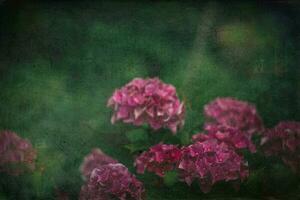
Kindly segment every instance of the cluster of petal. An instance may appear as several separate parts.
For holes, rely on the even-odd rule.
[[[180,179],[190,185],[194,180],[198,180],[201,186],[201,190],[204,192],[209,192],[211,188],[216,182],[223,181],[240,180],[244,180],[249,174],[248,170],[247,165],[242,156],[238,154],[231,148],[225,143],[220,143],[215,139],[208,139],[202,142],[197,142],[186,147],[182,148],[182,156],[178,166]]]
[[[199,133],[192,136],[192,141],[195,142],[200,141],[200,142],[204,141],[208,139],[216,139],[220,142],[219,143],[223,142],[225,143],[231,147],[236,150],[243,149],[247,149],[252,153],[256,152],[256,148],[254,144],[252,143],[251,136],[250,134],[246,134],[238,128],[228,127],[221,125],[210,124],[205,126],[205,130],[207,134],[203,133]]]
[[[137,168],[137,173],[144,173],[145,169],[146,170],[150,172],[153,172],[159,176],[163,177],[165,173],[166,172],[174,169],[176,166],[181,156],[181,151],[177,146],[168,144],[157,144],[149,149],[149,151],[143,152],[140,156],[136,158],[135,162],[136,170]]]
[[[80,170],[82,175],[84,179],[88,179],[95,168],[98,168],[102,166],[103,165],[111,163],[115,163],[119,162],[115,160],[101,151],[100,149],[96,148],[92,150],[92,152],[85,157],[83,162],[80,167]]]
[[[9,131],[4,131],[0,132],[0,172],[4,172],[9,174],[12,175],[19,175],[27,171],[33,171],[35,168],[36,151],[32,146],[30,142],[26,139],[23,139],[16,134],[16,133]]]
[[[146,79],[136,78],[123,87],[116,90],[112,96],[108,101],[108,106],[113,108],[114,112],[111,120],[113,124],[116,120],[121,120],[125,123],[131,123],[138,126],[147,123],[155,130],[162,128],[168,128],[175,134],[178,128],[182,127],[184,123],[184,116],[185,110],[184,105],[177,96],[175,87],[169,84],[165,84],[157,78]]]
[[[263,124],[261,119],[257,112],[255,106],[247,102],[238,100],[230,97],[226,97],[224,98],[218,98],[214,100],[208,104],[204,107],[204,113],[207,120],[207,124],[220,124],[228,127],[237,128],[250,134],[264,130],[263,129]]]
[[[80,194],[80,200],[106,200],[113,199],[128,200],[126,199],[140,200],[144,199],[144,191],[143,184],[135,178],[135,176],[131,174],[125,166],[119,163],[113,163],[105,165],[100,167],[93,170],[89,179],[84,186],[82,186]]]
[[[273,128],[268,130],[264,133],[264,136],[261,141],[261,144],[266,155],[268,156],[272,155],[279,156],[283,161],[285,163],[289,166],[296,172],[300,173],[300,122],[290,121],[281,122]]]

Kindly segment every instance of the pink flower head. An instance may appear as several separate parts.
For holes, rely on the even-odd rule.
[[[209,192],[211,188],[216,182],[223,181],[240,180],[238,179],[244,180],[249,174],[246,164],[242,156],[238,154],[231,148],[225,143],[220,143],[215,139],[208,139],[201,142],[197,142],[182,149],[182,156],[178,167],[181,180],[186,182],[189,186],[194,180],[198,180],[201,186],[201,190],[204,192]]]
[[[177,96],[175,87],[169,84],[165,84],[157,78],[144,79],[136,78],[123,87],[115,91],[113,95],[108,101],[108,106],[113,108],[114,113],[111,119],[112,124],[116,121],[121,120],[126,123],[131,123],[138,126],[146,123],[156,130],[164,127],[170,129],[175,134],[178,128],[182,127],[184,123],[184,117],[185,109],[184,105]]]
[[[126,199],[140,200],[144,199],[144,188],[142,183],[136,179],[134,175],[131,174],[125,166],[119,163],[113,163],[105,165],[100,167],[93,170],[89,179],[85,185],[81,189],[80,196],[80,200],[104,200],[113,199],[128,200]]]
[[[35,168],[36,150],[32,147],[31,143],[27,139],[23,139],[16,134],[16,133],[9,131],[3,131],[1,132],[0,133],[0,172],[5,172],[11,175],[15,175],[16,176],[21,174],[27,171],[33,171]]]
[[[144,173],[145,170],[148,170],[149,172],[153,172],[159,176],[163,177],[166,171],[168,171],[173,170],[176,166],[181,156],[181,152],[179,148],[178,147],[174,145],[164,144],[157,144],[149,149],[149,151],[143,152],[140,156],[136,158],[135,162],[134,166],[135,165],[137,169],[137,173]]]
[[[92,152],[85,157],[83,162],[80,167],[80,169],[81,173],[84,178],[84,179],[88,179],[95,168],[98,168],[102,166],[103,165],[111,163],[117,163],[117,161],[105,154],[100,150],[100,149],[96,148],[92,150]]]
[[[300,122],[288,121],[284,122],[281,122],[273,128],[268,130],[264,133],[264,136],[261,141],[261,144],[265,153],[267,156],[274,155],[278,156],[282,159],[284,163],[291,167],[295,172],[300,172]]]
[[[218,143],[224,142],[231,147],[236,150],[243,149],[247,149],[252,153],[256,152],[256,148],[254,144],[252,143],[251,139],[251,135],[245,133],[239,129],[238,128],[228,127],[220,125],[218,125],[210,124],[205,126],[205,131],[206,129],[207,134],[202,133],[196,134],[192,136],[192,142],[201,141],[199,142],[204,141],[208,139],[216,139],[220,142]]]
[[[208,104],[204,108],[204,113],[207,120],[206,124],[218,124],[229,127],[237,128],[250,134],[263,130],[263,124],[261,119],[256,110],[255,106],[249,103],[244,101],[240,101],[230,97],[225,98],[218,98]]]

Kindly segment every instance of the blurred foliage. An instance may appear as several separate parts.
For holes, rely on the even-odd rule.
[[[0,129],[9,129],[15,131],[23,137],[30,139],[38,151],[37,171],[16,178],[0,174],[0,199],[54,199],[56,194],[61,191],[67,193],[71,199],[76,199],[82,183],[79,170],[83,157],[95,147],[101,148],[104,152],[125,164],[134,173],[133,158],[124,146],[131,141],[142,141],[144,137],[134,137],[133,127],[119,123],[110,125],[110,111],[106,106],[107,100],[116,88],[120,87],[135,77],[157,77],[176,86],[179,95],[187,104],[186,126],[174,137],[164,129],[160,132],[166,136],[165,142],[188,144],[191,135],[201,130],[203,119],[202,110],[204,105],[218,96],[231,96],[255,103],[267,127],[271,127],[281,120],[300,120],[299,60],[299,6],[287,3],[234,3],[230,4],[219,2],[144,2],[48,1],[37,2],[8,0],[0,5],[0,88]],[[277,196],[287,199],[299,198],[299,180],[289,170],[276,161],[267,176],[262,166],[268,162],[262,157],[257,160],[249,158],[254,170],[248,181],[241,186],[240,192],[232,191],[232,187],[222,185],[218,186],[210,193],[205,195],[201,193],[196,183],[189,187],[181,182],[173,182],[172,175],[165,180],[171,187],[164,186],[156,179],[148,174],[137,176],[145,183],[148,199],[196,199],[253,198]]]

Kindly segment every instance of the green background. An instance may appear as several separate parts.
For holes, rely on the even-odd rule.
[[[6,0],[0,6],[0,130],[8,129],[17,132],[20,136],[30,139],[34,147],[38,149],[37,171],[18,177],[11,177],[0,173],[0,199],[55,199],[58,191],[65,193],[72,199],[76,199],[83,181],[80,176],[79,168],[84,156],[90,152],[92,148],[98,147],[127,166],[134,174],[133,159],[130,152],[123,146],[129,143],[124,134],[133,127],[119,123],[112,126],[110,122],[111,110],[106,107],[107,100],[112,94],[115,88],[119,88],[135,77],[157,77],[176,86],[179,97],[186,102],[187,107],[186,126],[174,137],[187,144],[190,134],[200,132],[203,122],[203,106],[218,96],[230,96],[255,103],[267,127],[272,127],[282,120],[300,120],[300,88],[299,51],[300,5],[293,1],[273,3],[260,1],[244,3],[235,1],[224,3],[218,1],[197,3],[193,1],[184,2],[152,1],[105,2],[97,1],[28,1]],[[159,184],[157,179],[150,174],[137,176],[145,183],[148,199],[195,199],[235,197],[246,198],[275,197],[287,199],[299,198],[300,180],[279,162],[268,167],[269,176],[260,168],[269,164],[263,159],[253,159],[251,165],[255,169],[248,181],[241,186],[240,192],[236,192],[228,185],[218,185],[207,195],[202,194],[197,184],[189,187],[182,183],[166,186]]]

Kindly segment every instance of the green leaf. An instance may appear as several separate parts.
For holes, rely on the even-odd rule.
[[[132,144],[128,144],[124,146],[124,147],[130,151],[130,153],[133,153],[139,151],[143,151],[145,150],[150,146],[143,143],[130,143]]]
[[[186,131],[184,131],[180,133],[179,138],[180,136],[180,141],[182,145],[186,145],[190,143],[190,137],[188,132]]]
[[[169,171],[168,173],[167,171],[164,177],[164,184],[168,186],[173,186],[178,180],[177,172],[175,171]]]
[[[146,131],[147,130],[141,129],[136,129],[131,131],[130,131],[126,133],[126,135],[129,141],[133,143],[135,142],[146,141],[148,140],[148,135]]]

